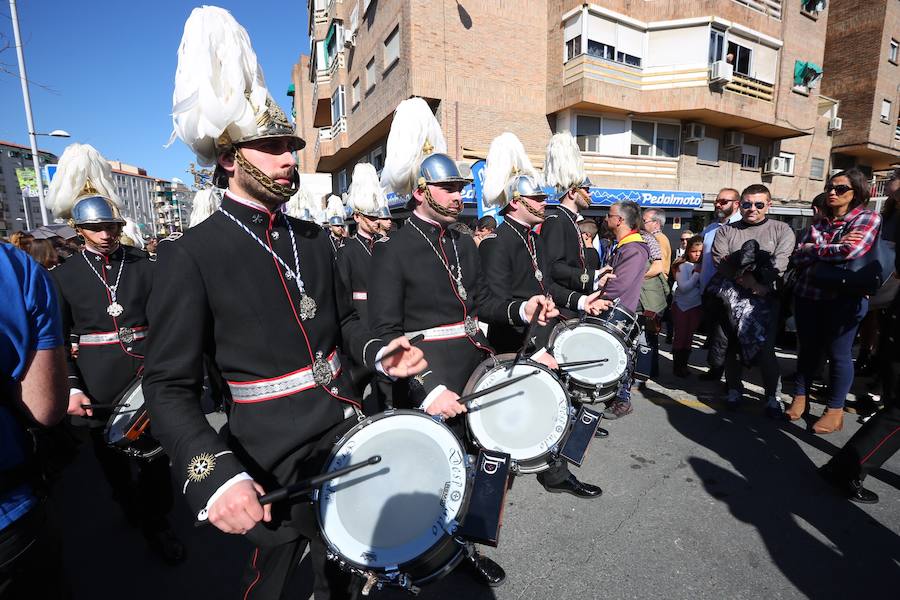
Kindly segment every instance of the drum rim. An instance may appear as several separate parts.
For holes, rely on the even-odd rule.
[[[143,459],[150,459],[160,454],[164,451],[161,443],[146,432],[133,442],[127,440],[123,437],[113,441],[109,435],[117,415],[115,411],[136,389],[141,389],[142,403],[142,408],[132,413],[129,423],[133,423],[141,413],[149,413],[149,408],[143,395],[142,384],[142,376],[137,376],[124,390],[117,398],[114,404],[113,412],[108,419],[103,431],[103,438],[107,445],[132,457]],[[156,445],[148,450],[139,450],[135,443],[143,439],[150,440]]]
[[[528,457],[518,458],[511,455],[508,449],[498,449],[486,447],[473,431],[474,413],[466,412],[466,426],[469,437],[480,449],[495,450],[509,454],[521,472],[532,472],[539,469],[540,465],[550,463],[546,459],[553,451],[553,446],[549,446],[545,451]],[[462,394],[473,392],[480,381],[489,374],[511,363],[515,358],[517,354],[507,353],[490,357],[478,365],[466,384]],[[557,373],[541,363],[525,358],[518,366],[529,366],[539,369],[542,373],[550,376],[556,383],[563,394],[566,416],[564,428],[556,440],[555,445],[559,445],[565,437],[571,427],[571,416],[572,402],[569,391]],[[482,368],[489,363],[494,363],[488,368]]]
[[[586,327],[596,329],[611,336],[614,340],[618,342],[624,352],[626,359],[625,371],[621,372],[615,379],[601,383],[597,382],[590,382],[578,377],[571,372],[561,369],[571,380],[578,383],[583,386],[605,388],[616,384],[624,373],[628,368],[629,349],[631,345],[630,341],[626,345],[622,338],[622,333],[605,325],[605,322],[593,322],[583,321],[579,319],[572,319],[560,324],[555,327],[548,344],[555,354],[559,351],[557,344],[560,336],[564,333],[573,332],[580,327]],[[571,324],[575,325],[563,327],[561,326]]]
[[[384,580],[390,580],[401,574],[407,574],[423,557],[441,552],[444,545],[451,541],[455,543],[455,533],[448,533],[445,529],[442,536],[436,538],[435,542],[414,558],[396,565],[397,571],[388,572],[385,567],[373,566],[356,561],[341,551],[327,534],[324,526],[321,507],[324,485],[317,488],[313,497],[314,510],[319,533],[329,551],[336,555],[340,563],[362,573],[372,573]],[[353,435],[375,423],[394,416],[411,416],[426,419],[444,428],[460,448],[464,461],[464,492],[455,519],[456,523],[461,523],[467,513],[472,491],[468,458],[464,445],[447,425],[439,419],[421,411],[406,409],[391,409],[362,419],[342,436],[334,445],[324,463],[324,468],[328,467],[337,455],[339,450]]]

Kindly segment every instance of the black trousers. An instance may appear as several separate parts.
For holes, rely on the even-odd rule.
[[[0,600],[17,600],[25,598],[37,598],[49,600],[58,600],[72,597],[64,580],[60,543],[55,527],[49,526],[46,510],[44,504],[40,504],[0,532]]]
[[[168,461],[168,457],[163,453],[149,460],[132,458],[109,446],[104,439],[102,428],[91,428],[90,435],[93,449],[102,471],[113,491],[114,498],[123,508],[129,520],[140,525],[145,533],[158,532],[168,527],[167,516],[173,506],[173,494]],[[137,471],[136,478],[133,474],[133,467]]]
[[[300,561],[305,549],[309,547],[309,556],[314,577],[313,594],[315,600],[340,600],[357,598],[362,584],[361,580],[341,571],[335,562],[326,560],[324,543],[318,538],[310,539],[301,537],[291,542],[277,546],[256,548],[251,556],[249,564],[242,577],[240,598],[247,600],[294,600],[300,597],[299,585],[294,578],[298,575]]]

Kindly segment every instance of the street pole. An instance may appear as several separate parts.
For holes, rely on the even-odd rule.
[[[25,215],[26,231],[31,231],[30,210],[30,206],[25,192],[23,189],[22,194],[22,198]]]
[[[16,0],[9,0],[18,60],[22,90],[31,147],[39,200],[43,225],[48,225],[48,215],[44,200],[44,192],[42,182],[38,151],[33,120],[25,63],[17,13]]]

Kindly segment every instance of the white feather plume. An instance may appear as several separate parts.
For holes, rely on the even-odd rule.
[[[374,215],[380,207],[387,205],[387,200],[382,186],[374,166],[368,163],[358,163],[354,168],[351,184],[348,191],[347,203],[351,210]]]
[[[581,185],[585,177],[584,161],[575,139],[569,132],[562,132],[552,136],[548,145],[546,155],[543,172],[546,183],[559,189],[569,189]]]
[[[326,211],[326,221],[334,216],[338,216],[344,219],[345,217],[345,208],[343,202],[339,196],[335,195],[331,195],[328,199]]]
[[[144,251],[145,246],[143,236],[137,223],[129,218],[125,218],[126,222],[122,231],[123,236],[127,236],[127,238],[133,242],[131,245]]]
[[[76,143],[68,146],[60,157],[56,173],[49,187],[47,198],[47,207],[57,217],[64,219],[69,218],[76,199],[81,196],[86,184],[90,183],[100,196],[107,198],[121,208],[121,203],[116,192],[116,187],[113,181],[111,166],[95,148],[89,145]]]
[[[204,6],[194,9],[186,22],[178,53],[172,114],[175,134],[193,150],[203,166],[211,165],[216,159],[216,140],[225,132],[233,141],[253,134],[257,129],[257,116],[265,111],[268,94],[265,84],[264,76],[246,31],[227,10],[212,6]]]
[[[381,177],[383,186],[392,190],[399,195],[408,195],[415,186],[416,176],[423,157],[423,147],[428,141],[434,153],[446,153],[447,148],[441,127],[427,103],[421,98],[416,97],[405,100],[399,104],[395,112],[386,146],[386,158]]]
[[[505,132],[493,140],[490,146],[486,160],[484,174],[483,195],[487,205],[502,207],[512,199],[506,197],[506,190],[507,184],[514,175],[523,174],[538,176],[520,140],[513,133]]]
[[[192,209],[189,222],[189,227],[195,227],[212,215],[218,208],[221,203],[221,196],[218,188],[211,187],[197,191],[194,196]]]
[[[285,213],[292,217],[303,220],[308,220],[312,219],[314,201],[308,190],[301,186],[297,191],[285,205],[283,209]]]

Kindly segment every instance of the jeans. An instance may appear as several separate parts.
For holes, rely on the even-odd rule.
[[[798,370],[795,382],[795,395],[806,395],[824,353],[830,361],[828,409],[842,408],[855,378],[852,357],[852,346],[860,324],[868,310],[868,297],[841,296],[833,300],[817,301],[795,297],[795,316],[799,345]]]

